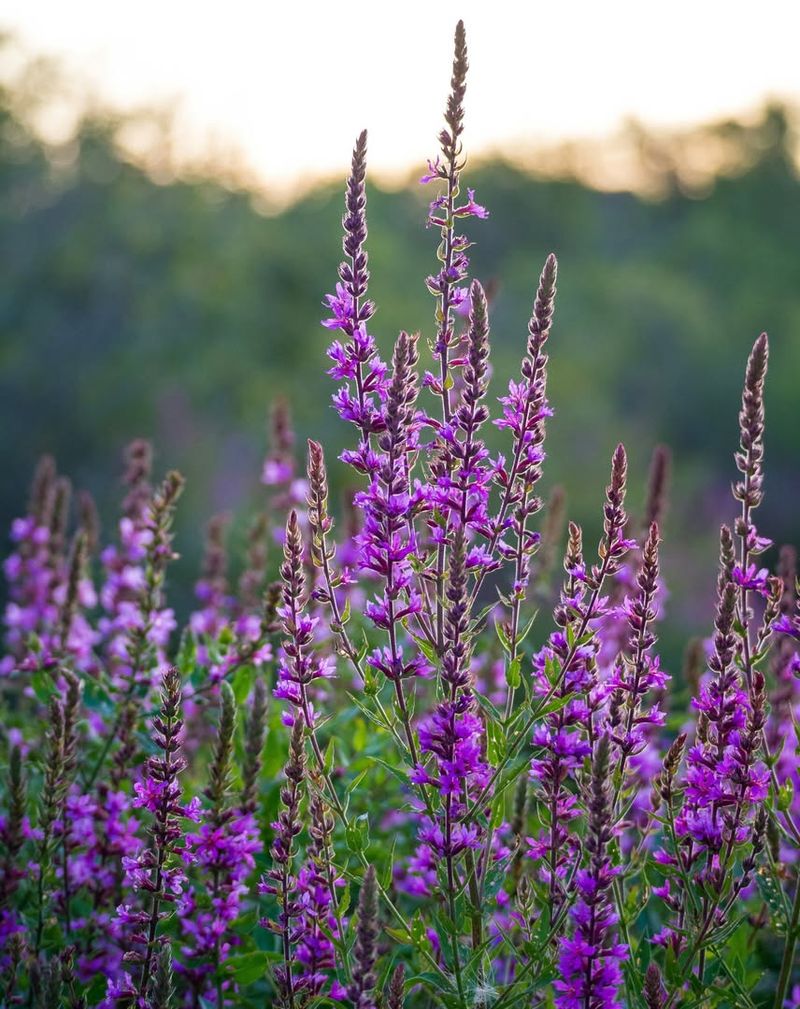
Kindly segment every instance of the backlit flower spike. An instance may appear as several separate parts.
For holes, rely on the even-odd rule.
[[[451,418],[453,381],[451,351],[457,340],[454,323],[454,314],[469,298],[468,276],[469,262],[466,251],[470,243],[454,231],[457,220],[469,217],[486,217],[489,213],[474,200],[474,191],[469,189],[467,203],[459,205],[460,177],[465,163],[462,156],[462,138],[468,61],[464,22],[459,20],[455,34],[451,85],[444,116],[446,125],[439,135],[441,154],[429,166],[429,170],[420,181],[424,183],[441,179],[445,184],[444,191],[431,202],[427,223],[439,229],[441,240],[436,254],[441,265],[438,272],[426,278],[426,286],[436,300],[436,336],[433,349],[438,365],[438,375],[432,375],[428,384],[441,399],[443,423],[448,424]]]
[[[333,341],[327,352],[334,364],[329,372],[334,378],[344,382],[332,399],[341,417],[355,424],[359,431],[359,446],[344,455],[345,460],[363,473],[373,473],[375,463],[370,447],[370,436],[382,429],[382,405],[386,391],[386,367],[379,357],[373,337],[368,333],[367,325],[375,310],[374,304],[366,297],[369,279],[368,256],[365,246],[367,231],[365,178],[366,166],[367,134],[364,130],[358,137],[352,154],[351,169],[346,185],[344,214],[342,219],[344,259],[339,267],[339,280],[334,293],[326,296],[326,302],[331,314],[322,324],[327,328],[341,331],[344,339]]]
[[[498,459],[493,478],[501,493],[501,503],[492,523],[492,544],[498,543],[511,524],[511,514],[522,506],[524,514],[518,517],[525,520],[541,507],[541,501],[531,494],[542,473],[546,419],[552,415],[546,396],[548,355],[545,350],[552,323],[556,290],[557,259],[551,254],[546,260],[540,276],[531,316],[529,321],[526,354],[522,361],[520,382],[510,380],[507,395],[500,398],[504,416],[493,421],[497,427],[509,430],[512,436],[511,463],[508,467]]]
[[[319,620],[309,614],[304,559],[303,539],[297,512],[292,510],[287,521],[284,545],[284,559],[280,570],[282,582],[282,604],[278,610],[284,635],[278,658],[278,682],[273,692],[275,697],[289,702],[290,708],[283,718],[290,725],[299,718],[312,731],[316,721],[316,717],[309,687],[317,679],[331,677],[335,672],[335,659],[318,655],[314,647],[314,630]]]

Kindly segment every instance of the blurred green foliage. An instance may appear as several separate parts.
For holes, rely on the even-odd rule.
[[[352,434],[328,407],[332,384],[325,374],[327,334],[319,325],[323,295],[332,288],[340,256],[341,185],[325,186],[274,216],[259,212],[252,195],[210,180],[158,183],[119,154],[114,121],[87,116],[70,145],[54,151],[31,131],[13,93],[0,93],[0,422],[3,432],[2,526],[24,507],[25,486],[39,453],[54,452],[60,468],[98,496],[108,535],[114,520],[122,446],[135,435],[153,439],[160,468],[177,467],[187,476],[189,487],[177,527],[184,600],[191,585],[205,521],[215,510],[243,510],[258,499],[268,405],[278,393],[291,399],[298,433],[323,438],[331,460]],[[485,283],[498,282],[492,315],[494,387],[498,396],[518,365],[536,279],[545,255],[553,249],[560,260],[559,294],[551,347],[551,398],[557,413],[550,426],[547,479],[566,486],[570,515],[597,532],[610,453],[620,438],[629,448],[634,502],[641,500],[650,450],[663,441],[674,450],[673,502],[666,531],[665,568],[673,586],[672,635],[709,630],[707,600],[713,590],[716,525],[734,512],[728,497],[741,381],[748,348],[761,329],[770,331],[772,354],[767,396],[767,499],[759,526],[778,540],[797,539],[800,345],[800,191],[788,111],[773,106],[756,125],[709,127],[709,138],[724,136],[739,154],[699,197],[684,190],[678,162],[665,171],[661,199],[597,191],[573,179],[541,179],[507,163],[474,164],[466,176],[492,217],[470,225],[475,273]],[[369,188],[371,293],[380,308],[372,326],[386,354],[399,327],[432,333],[432,302],[423,279],[434,267],[436,236],[423,226],[428,192],[413,184],[398,193]]]

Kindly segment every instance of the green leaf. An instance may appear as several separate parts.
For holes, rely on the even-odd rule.
[[[487,741],[487,755],[488,759],[491,764],[497,764],[501,758],[505,740],[502,730],[497,722],[491,721],[486,723]]]
[[[346,841],[348,849],[356,854],[362,852],[369,846],[369,823],[367,814],[362,814],[346,825]]]
[[[107,977],[103,974],[98,972],[89,984],[84,993],[86,1000],[89,1005],[96,1005],[105,997],[107,986]]]
[[[265,951],[254,951],[229,957],[225,963],[225,969],[235,982],[242,985],[250,984],[262,978],[266,972],[270,957]]]
[[[350,905],[351,899],[351,893],[350,884],[346,883],[339,895],[338,902],[338,911],[341,916],[345,915]]]
[[[380,881],[382,886],[385,890],[389,891],[392,885],[393,879],[393,872],[396,846],[399,835],[395,834],[392,841],[392,846],[386,866],[384,870],[381,874]]]
[[[571,698],[569,694],[565,696],[553,698],[540,708],[536,710],[537,719],[559,711],[567,705]]]
[[[255,670],[253,666],[246,664],[237,669],[230,681],[237,704],[243,704],[250,695],[256,676]]]
[[[252,910],[240,916],[232,923],[231,927],[233,931],[240,935],[246,935],[253,931],[258,923],[259,917],[258,911]]]
[[[368,772],[368,768],[364,768],[346,787],[345,794],[349,796],[355,791]]]
[[[495,629],[503,649],[507,654],[511,654],[512,650],[512,645],[502,621],[499,620],[495,622]]]
[[[323,766],[324,773],[326,776],[330,775],[333,769],[335,760],[335,742],[334,738],[331,738],[325,752]]]
[[[42,670],[37,669],[32,675],[31,680],[31,685],[38,700],[44,704],[48,703],[51,697],[57,693],[57,688],[50,674]]]
[[[482,709],[496,722],[502,722],[502,715],[493,703],[486,697],[476,690],[473,695],[474,698]]]
[[[405,786],[408,784],[408,777],[405,771],[400,769],[379,757],[369,756],[368,758],[374,763],[379,765],[392,774],[399,782]]]
[[[506,682],[510,688],[515,689],[521,685],[521,659],[518,657],[510,662],[506,670]]]
[[[354,723],[352,737],[352,745],[354,753],[361,753],[365,748],[368,741],[368,735],[366,723],[360,718],[355,718]]]
[[[777,935],[785,935],[787,930],[787,920],[781,887],[772,872],[761,866],[756,873],[756,879],[760,895],[770,910],[771,927]]]
[[[521,644],[525,640],[533,626],[538,615],[538,608],[532,614],[522,631],[518,633],[517,640],[517,645]]]
[[[439,657],[434,646],[428,641],[415,635],[412,635],[415,642],[424,655],[432,665],[437,666],[439,662]]]
[[[348,692],[347,695],[354,705],[373,723],[384,729],[388,728],[384,721],[377,713],[372,711],[363,701],[355,695]]]

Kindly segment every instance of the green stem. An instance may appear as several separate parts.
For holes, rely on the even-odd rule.
[[[791,917],[788,928],[774,1005],[775,1009],[782,1009],[786,997],[791,977],[798,935],[798,924],[800,920],[800,879],[797,880],[796,888]]]

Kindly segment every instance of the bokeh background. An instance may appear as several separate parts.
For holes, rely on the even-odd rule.
[[[381,4],[299,5],[279,13],[262,4],[63,4],[11,1],[0,14],[0,425],[2,440],[0,525],[24,509],[26,486],[38,454],[52,451],[62,470],[97,497],[107,536],[113,534],[123,445],[136,435],[153,439],[159,468],[179,467],[189,482],[177,526],[177,598],[188,608],[207,519],[222,510],[241,521],[259,502],[268,409],[278,395],[289,397],[299,438],[323,437],[331,460],[351,435],[330,409],[321,301],[336,279],[343,181],[353,137],[363,125],[371,129],[370,240],[376,334],[386,353],[399,327],[432,333],[432,301],[423,284],[434,263],[435,236],[423,227],[428,194],[416,182],[435,143],[449,76],[451,32],[458,15],[466,19],[472,67],[467,97],[467,181],[491,212],[488,222],[473,222],[475,275],[495,288],[491,332],[496,396],[518,366],[538,270],[551,249],[560,257],[560,283],[551,355],[552,405],[546,484],[566,487],[569,514],[596,534],[611,450],[620,438],[630,450],[632,503],[641,502],[652,446],[665,442],[673,452],[673,483],[663,559],[672,594],[665,637],[674,658],[688,635],[708,632],[718,523],[734,513],[729,497],[741,380],[748,349],[762,328],[771,335],[772,359],[767,394],[767,495],[760,527],[777,541],[800,541],[800,195],[798,121],[800,71],[792,48],[800,30],[794,3],[741,4],[673,4],[667,16],[621,0],[596,11],[572,2],[515,14],[512,4],[408,5],[398,21]],[[335,492],[343,494],[342,474],[334,468]]]

